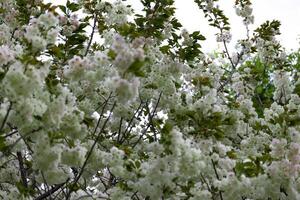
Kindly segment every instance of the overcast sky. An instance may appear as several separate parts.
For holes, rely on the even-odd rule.
[[[250,28],[254,29],[267,20],[271,20],[276,19],[280,20],[282,24],[280,29],[282,34],[279,38],[283,45],[287,50],[292,49],[298,49],[299,45],[300,23],[300,0],[252,0],[253,6],[253,11],[255,18],[254,24]],[[203,15],[198,9],[193,0],[176,0],[177,14],[178,17],[182,23],[187,29],[192,31],[198,29],[205,35],[214,35],[211,33],[215,33],[215,29],[207,27],[207,22],[203,19]],[[243,27],[241,18],[237,17],[234,10],[233,6],[234,0],[220,0],[220,8],[224,10],[225,14],[229,17],[231,24],[233,37],[233,41],[241,38],[245,37],[245,30]],[[202,45],[206,49],[214,49],[216,44],[212,45],[214,40],[211,36],[206,43]]]
[[[254,29],[267,20],[277,19],[281,21],[282,25],[280,30],[282,34],[279,38],[283,45],[287,50],[294,49],[298,49],[299,45],[300,23],[300,0],[252,0],[253,6],[253,11],[255,18],[255,23],[249,29]],[[219,45],[215,42],[214,35],[217,31],[209,26],[203,15],[194,2],[194,0],[175,0],[175,5],[177,8],[176,15],[186,29],[190,31],[200,30],[201,33],[207,37],[207,41],[202,44],[204,51],[210,51],[216,49]],[[233,6],[235,0],[219,0],[220,7],[230,19],[233,37],[233,40],[231,44],[231,49],[233,48],[236,40],[245,37],[245,30],[242,23],[242,19],[236,16]],[[126,0],[135,8],[139,10],[142,6],[139,0]],[[62,4],[67,0],[44,0],[47,2],[54,2]]]

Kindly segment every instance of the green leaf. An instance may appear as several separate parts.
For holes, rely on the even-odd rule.
[[[67,8],[73,12],[74,12],[80,9],[80,5],[73,2],[70,2],[70,0],[68,0],[66,4]]]
[[[258,175],[261,171],[260,167],[258,165],[257,166],[255,162],[251,161],[246,161],[248,162],[238,162],[235,167],[235,170],[238,176],[239,176],[243,174],[247,176],[248,177],[254,177]]]
[[[49,49],[49,53],[55,56],[60,59],[63,58],[64,58],[64,54],[63,49],[55,45],[53,46]]]
[[[154,83],[151,83],[144,86],[146,87],[144,88],[149,89],[158,89],[158,86],[155,84]]]
[[[115,59],[117,55],[113,50],[109,50],[107,54],[109,58],[110,57],[113,61]]]
[[[169,45],[165,45],[165,46],[160,47],[160,51],[163,53],[168,53],[171,47]]]
[[[130,72],[136,75],[136,76],[143,77],[145,76],[144,72],[141,70],[143,66],[145,63],[145,61],[142,61],[138,59],[136,59],[129,67],[127,70],[127,72]]]
[[[173,124],[169,121],[167,121],[163,127],[161,131],[162,131],[162,134],[168,134],[172,131],[173,127]]]
[[[21,181],[17,181],[19,182],[16,182],[16,186],[20,193],[25,196],[29,196],[35,193],[34,192],[34,191],[32,187],[25,187]]]
[[[94,125],[94,118],[88,116],[84,117],[83,122],[83,123],[87,125],[87,127],[93,127]]]
[[[0,151],[2,152],[6,152],[8,150],[9,146],[7,146],[5,142],[5,138],[2,136],[0,136]]]
[[[235,151],[231,150],[231,151],[226,152],[227,156],[232,159],[238,158],[237,157],[237,155]]]
[[[58,6],[62,12],[66,14],[66,7],[62,5],[58,5]]]
[[[191,36],[193,39],[200,40],[206,40],[206,39],[202,34],[201,36],[200,31],[196,31],[192,33]]]

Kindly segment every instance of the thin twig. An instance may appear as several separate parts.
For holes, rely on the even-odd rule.
[[[22,182],[24,187],[27,188],[28,186],[26,175],[27,174],[25,168],[24,169],[24,164],[22,154],[20,151],[17,151],[17,157],[19,164],[20,173]]]
[[[143,136],[144,136],[151,125],[152,124],[148,123],[147,127],[143,130],[140,136],[137,141],[133,144],[132,148],[136,148],[134,147],[139,143]],[[149,121],[151,121],[154,116],[159,103],[162,95],[162,92],[160,92],[157,102],[152,113],[149,117]]]
[[[217,179],[220,180],[220,178],[217,172],[217,170],[214,162],[211,158],[211,160],[215,174]],[[221,200],[223,200],[222,191],[219,191],[219,195]]]
[[[217,172],[215,164],[213,160],[211,158],[211,160],[215,174],[217,179],[220,180],[220,178]]]
[[[225,49],[225,52],[233,68],[234,70],[236,66],[236,64],[234,64],[232,59],[229,53],[229,51],[225,40],[223,40],[223,44]]]
[[[96,27],[97,22],[97,18],[98,16],[99,15],[95,14],[94,19],[92,30],[90,37],[90,39],[85,53],[84,56],[87,56],[89,50],[92,43],[92,42],[94,35]]]
[[[40,126],[38,129],[32,130],[32,131],[28,133],[23,136],[20,136],[15,142],[8,146],[6,151],[9,152],[15,147],[18,143],[19,142],[23,139],[25,141],[26,137],[30,136],[29,135],[42,129]],[[0,157],[1,160],[5,155],[6,154],[2,154]],[[27,150],[32,151],[29,146],[27,144],[27,148],[28,146],[29,148],[30,149]],[[26,144],[25,142],[24,143]]]
[[[79,180],[84,171],[85,168],[94,149],[100,138],[101,134],[104,130],[106,126],[116,105],[116,103],[114,103],[110,111],[110,113],[109,115],[102,126],[102,127],[97,136],[91,148],[88,152],[86,156],[86,158],[79,172],[75,178],[74,179],[73,184],[76,184]],[[67,194],[66,200],[67,199],[68,199],[71,192],[70,190]]]
[[[117,142],[121,141],[120,140],[120,137],[122,129],[123,118],[121,117],[119,125],[119,128],[117,138]]]
[[[223,44],[225,51],[226,54],[229,60],[232,67],[232,69],[225,83],[220,86],[217,90],[218,92],[222,90],[231,80],[233,74],[236,70],[238,64],[243,55],[243,50],[241,54],[238,54],[238,58],[235,64],[234,61],[233,63],[232,57],[231,57],[225,40],[223,40]],[[220,29],[222,35],[223,33],[222,28],[221,30]]]
[[[148,123],[150,124],[150,128],[154,135],[154,140],[157,141],[157,135],[156,130],[153,123],[152,117],[150,111],[149,105],[146,101],[146,107],[149,117],[149,122]]]
[[[49,196],[54,193],[62,187],[67,183],[69,179],[68,180],[60,184],[55,185],[52,189],[51,187],[51,190],[48,191],[37,197],[35,200],[41,200],[45,199]]]
[[[132,124],[134,119],[136,118],[136,114],[138,116],[140,116],[143,110],[144,109],[140,109],[142,108],[142,103],[143,105],[142,100],[138,108],[133,115],[128,124],[120,140],[120,144],[124,143],[128,137],[129,135],[129,134],[134,126],[134,124]]]
[[[8,118],[10,112],[12,108],[12,104],[10,101],[9,106],[7,110],[6,114],[3,120],[0,128],[0,133],[2,131]]]
[[[134,193],[131,197],[132,200],[134,196],[135,197],[136,197],[137,200],[141,200],[140,199],[137,194],[139,192],[138,191],[134,192]]]
[[[14,130],[2,137],[6,138],[11,136],[19,132],[18,131],[17,129],[15,130]]]
[[[103,105],[103,107],[101,111],[100,116],[98,120],[95,128],[92,134],[92,135],[96,135],[95,134],[100,124],[102,118],[104,114],[105,109],[108,104],[110,97],[111,99],[111,94],[113,93],[110,93],[108,97],[102,105]]]
[[[49,190],[49,186],[45,178],[43,171],[41,171],[41,173],[43,180],[44,184],[46,187],[45,188],[47,193],[50,189]],[[51,198],[51,195],[48,196]]]
[[[200,175],[203,182],[206,184],[208,191],[212,192],[211,188],[205,178],[202,173]]]
[[[59,189],[61,190],[58,192],[57,193],[53,198],[55,199],[61,194],[59,193],[64,193],[64,188],[63,187]]]
[[[131,124],[135,118],[136,114],[138,113],[142,106],[143,102],[141,100],[141,104],[140,102],[139,106],[133,115],[128,124],[128,125],[125,130],[123,134],[124,136],[130,127],[131,125]]]

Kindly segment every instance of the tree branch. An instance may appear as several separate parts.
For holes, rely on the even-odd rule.
[[[69,179],[65,182],[60,184],[55,185],[53,188],[46,192],[41,195],[34,200],[41,200],[45,199],[49,196],[54,193],[62,187],[67,183]]]
[[[102,126],[102,127],[97,136],[91,148],[88,152],[86,156],[86,158],[79,172],[75,178],[72,184],[76,184],[79,180],[82,175],[90,157],[91,156],[94,149],[100,138],[101,134],[104,130],[106,126],[116,105],[116,103],[115,101],[110,111],[109,115]],[[66,199],[69,199],[69,197],[72,191],[68,191],[66,197]],[[101,117],[99,119],[97,125],[94,132],[95,133],[97,129],[97,126],[99,126]],[[107,105],[109,98],[108,99],[106,102],[105,106]],[[104,111],[103,112],[104,114]]]
[[[17,157],[19,164],[19,168],[22,182],[24,187],[27,188],[28,186],[26,175],[27,174],[25,168],[24,169],[24,164],[22,154],[19,150],[17,153]]]
[[[136,117],[136,115],[137,113],[139,117],[140,116],[142,112],[143,108],[142,110],[142,106],[143,102],[141,100],[141,103],[140,103],[138,108],[133,115],[128,124],[120,140],[120,144],[122,144],[127,139],[127,135],[126,135],[128,132],[128,136],[131,131],[134,125],[132,125],[133,121]]]
[[[139,143],[143,136],[144,136],[151,125],[150,121],[151,121],[154,116],[159,103],[162,95],[162,92],[160,92],[157,102],[151,115],[149,115],[149,121],[147,126],[142,132],[138,140],[133,144],[132,148],[133,148]]]
[[[97,22],[97,18],[98,16],[99,15],[95,14],[94,19],[92,30],[90,37],[90,39],[85,53],[84,56],[87,56],[89,50],[92,43],[92,42],[94,35],[96,27]]]
[[[7,110],[6,114],[3,120],[0,128],[0,133],[2,131],[8,118],[10,112],[12,108],[12,104],[10,101],[9,106]]]
[[[217,179],[220,180],[220,178],[218,174],[216,168],[215,163],[211,158],[211,160],[215,174]],[[221,200],[223,200],[222,191],[219,190],[219,195]]]

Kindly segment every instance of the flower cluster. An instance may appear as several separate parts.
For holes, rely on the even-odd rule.
[[[57,26],[59,21],[56,16],[54,16],[50,11],[49,13],[43,14],[38,17],[40,18],[33,18],[25,29],[24,37],[30,42],[34,51],[41,51],[45,50],[48,44],[52,44],[56,42],[59,32],[58,26]]]
[[[132,14],[132,9],[124,4],[122,1],[118,0],[119,1],[115,1],[112,5],[108,5],[106,1],[99,1],[96,6],[96,9],[100,10],[104,10],[103,9],[107,10],[107,14],[105,17],[105,19],[108,25],[122,25],[127,22],[128,18],[128,16]]]
[[[237,15],[242,17],[243,19],[244,24],[246,25],[253,24],[254,22],[254,16],[252,14],[253,9],[251,8],[251,4],[247,2],[246,4],[241,3],[236,5],[235,10],[236,8],[236,13]]]
[[[224,42],[229,43],[231,41],[232,37],[231,33],[228,31],[224,31],[224,32],[217,34],[217,39],[216,37],[217,42]]]
[[[172,200],[176,199],[251,200],[270,199],[295,200],[300,199],[300,107],[299,50],[289,54],[282,49],[275,36],[279,34],[279,21],[265,22],[252,35],[248,25],[254,22],[250,0],[237,0],[235,4],[237,14],[243,18],[248,34],[246,39],[240,40],[234,52],[229,51],[226,45],[231,39],[229,21],[217,4],[216,0],[194,0],[213,26],[218,29],[217,41],[222,43],[224,50],[217,50],[211,53],[203,53],[197,41],[203,39],[199,32],[189,33],[184,29],[178,32],[181,25],[174,15],[173,1],[142,1],[143,9],[140,14],[134,15],[133,10],[119,1],[112,3],[105,1],[69,1],[64,5],[54,6],[38,0],[27,3],[23,0],[11,1],[0,2],[0,189],[0,199],[109,199],[114,200],[125,199]],[[85,28],[93,21],[92,30]],[[76,15],[77,11],[82,11],[85,15]]]
[[[14,61],[15,55],[13,54],[15,54],[13,50],[11,50],[8,46],[4,45],[3,45],[1,46],[0,47],[0,66],[6,65],[10,62]]]

